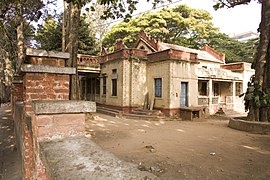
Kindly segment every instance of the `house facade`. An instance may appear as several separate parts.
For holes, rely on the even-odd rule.
[[[102,56],[95,57],[84,55],[78,55],[78,72],[80,80],[81,99],[96,101],[100,105],[122,110],[128,112],[135,108],[154,109],[159,109],[165,114],[171,116],[180,115],[180,109],[188,107],[206,107],[210,114],[214,114],[217,110],[221,108],[225,110],[244,111],[244,101],[238,96],[246,91],[247,83],[254,72],[251,68],[251,64],[242,62],[238,63],[226,64],[224,55],[217,52],[207,45],[201,50],[192,49],[181,46],[159,42],[154,39],[149,38],[146,33],[142,32],[139,36],[138,41],[135,47],[131,49],[125,47],[122,41],[116,42],[114,53],[107,53],[104,51]]]

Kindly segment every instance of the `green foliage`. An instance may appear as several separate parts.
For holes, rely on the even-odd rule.
[[[89,25],[90,24],[87,24],[84,18],[81,18],[79,31],[79,35],[78,40],[79,38],[78,45],[78,53],[83,54],[97,54],[98,50],[99,51],[96,41],[94,32],[90,30]]]
[[[212,17],[209,13],[203,10],[192,9],[185,5],[180,5],[173,9],[165,8],[155,13],[146,13],[133,19],[128,22],[123,22],[117,25],[113,26],[111,30],[107,35],[104,40],[104,44],[107,46],[112,46],[116,39],[119,38],[124,39],[124,41],[128,46],[132,46],[136,41],[136,35],[142,30],[146,31],[151,37],[158,39],[164,42],[170,43],[177,44],[189,47],[196,48],[202,47],[211,33],[219,31],[214,27],[211,21]]]
[[[165,8],[155,13],[146,13],[127,22],[122,22],[112,27],[105,37],[103,44],[106,47],[112,47],[117,39],[123,39],[125,43],[128,47],[133,47],[136,42],[136,38],[140,31],[143,30],[147,32],[149,36],[158,39],[163,42],[180,45],[196,49],[200,49],[204,44],[208,44],[217,51],[226,55],[226,62],[238,62],[242,61],[249,62],[253,62],[254,53],[256,48],[255,40],[244,43],[231,38],[227,35],[221,32],[215,27],[211,21],[212,19],[211,15],[206,11],[197,9],[193,9],[185,5],[181,5],[172,9],[168,8]]]
[[[97,49],[101,49],[102,45],[102,42],[104,38],[106,33],[108,32],[109,26],[110,25],[109,21],[101,18],[104,14],[105,8],[106,10],[105,6],[96,4],[96,5],[88,7],[87,7],[85,12],[83,12],[83,16],[85,17],[85,20],[89,26],[89,27],[95,36],[96,37],[97,45],[98,45]],[[93,9],[90,12],[90,8],[95,8]]]
[[[254,107],[256,109],[264,108],[265,107],[269,107],[270,105],[270,101],[269,97],[265,92],[262,87],[259,83],[258,81],[254,80],[254,77],[256,76],[252,76],[250,81],[248,84],[247,92],[239,96],[243,96],[244,94],[245,106],[245,110],[247,111],[252,107]]]
[[[54,20],[52,16],[48,16],[45,20],[44,24],[43,25],[39,25],[38,28],[36,36],[36,41],[40,44],[39,48],[47,50],[55,50],[60,51],[61,49],[61,45],[62,39],[61,34],[62,36],[61,28],[61,24],[60,19],[59,17],[58,21]]]
[[[61,49],[62,39],[62,16],[59,16],[57,20],[53,19],[53,17],[49,16],[45,20],[44,24],[39,26],[35,38],[38,44],[37,46],[42,49],[49,50],[55,50],[60,51]],[[81,18],[79,32],[78,52],[82,54],[96,54],[97,52],[95,39],[94,34],[90,30],[88,24],[86,23],[84,18]]]
[[[227,35],[223,33],[211,33],[208,40],[206,43],[219,52],[225,54],[226,62],[228,63],[235,62],[239,62],[243,61],[252,63],[254,59],[255,52],[257,47],[258,39],[248,40],[250,41],[244,42],[240,42],[236,40],[231,38]]]

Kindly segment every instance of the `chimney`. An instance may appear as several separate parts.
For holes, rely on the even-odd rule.
[[[114,51],[120,50],[126,48],[126,45],[125,47],[124,43],[122,39],[118,39],[117,41],[116,39],[115,48],[114,46]]]

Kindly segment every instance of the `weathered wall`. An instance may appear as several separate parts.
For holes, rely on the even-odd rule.
[[[206,69],[215,68],[220,68],[220,65],[224,64],[222,63],[214,62],[202,60],[198,61],[200,62],[198,65],[199,68],[206,67],[208,68]]]
[[[122,106],[123,102],[123,60],[121,59],[115,59],[117,60],[112,60],[102,64],[101,69],[101,74],[103,75],[105,74],[107,78],[106,91],[105,101],[107,105],[109,105]],[[117,79],[117,96],[112,96],[112,79]],[[116,69],[116,73],[113,73],[113,69]],[[101,95],[102,97],[102,92]]]
[[[105,103],[106,105],[117,106],[123,108],[132,108],[134,107],[143,106],[145,95],[147,90],[146,81],[146,63],[145,58],[143,55],[147,53],[143,50],[141,51],[139,50],[133,51],[133,49],[124,49],[111,54],[111,56],[116,56],[120,52],[125,53],[119,58],[111,59],[105,62],[101,66],[101,77],[106,77],[106,96],[102,94],[103,90],[103,79],[100,84],[101,89],[100,99],[101,99],[100,103]],[[112,79],[117,79],[117,96],[112,96]],[[116,73],[112,72],[116,70]]]
[[[197,64],[181,61],[172,61],[170,65],[170,70],[171,74],[170,79],[170,104],[169,108],[180,108],[180,104],[181,86],[181,82],[188,82],[188,106],[196,106],[198,103],[198,82],[197,77],[195,71]]]
[[[153,62],[148,64],[147,67],[147,87],[149,94],[150,104],[154,99],[154,107],[157,108],[169,108],[170,106],[170,99],[169,101],[170,95],[170,61],[160,61],[156,62]],[[162,80],[162,97],[155,97],[154,80],[156,78],[161,78]]]
[[[124,97],[123,98],[123,106],[135,107],[139,106],[139,107],[143,106],[145,98],[147,91],[146,76],[147,78],[146,71],[146,61],[134,58],[135,59],[126,60],[122,63],[124,64],[123,69],[124,67],[123,76],[123,93]]]

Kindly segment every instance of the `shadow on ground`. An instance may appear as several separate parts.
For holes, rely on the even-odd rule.
[[[17,180],[21,179],[20,174],[20,160],[19,155],[17,151],[15,143],[14,128],[14,123],[11,117],[11,111],[9,106],[5,105],[0,108],[0,179],[8,179]]]

